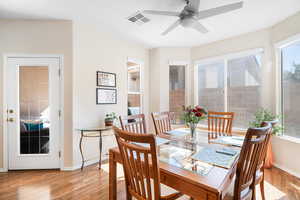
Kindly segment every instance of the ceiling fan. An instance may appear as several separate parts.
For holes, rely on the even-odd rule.
[[[181,12],[164,11],[148,10],[144,10],[143,13],[148,14],[158,15],[169,16],[179,17],[179,19],[165,30],[162,34],[162,35],[166,35],[167,34],[178,26],[181,25],[186,28],[192,28],[202,33],[207,33],[208,31],[199,21],[199,20],[211,17],[217,15],[232,11],[238,9],[242,8],[243,4],[242,0],[241,2],[240,2],[229,4],[222,6],[205,10],[199,12],[199,8],[200,0],[185,0],[187,5],[184,8]]]

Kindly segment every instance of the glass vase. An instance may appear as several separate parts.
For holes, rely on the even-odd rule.
[[[195,137],[197,124],[193,123],[190,123],[190,127],[191,139],[194,139]]]

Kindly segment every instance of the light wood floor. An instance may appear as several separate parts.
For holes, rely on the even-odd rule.
[[[91,200],[104,200],[108,199],[108,164],[105,164],[100,172],[95,164],[85,168],[83,172],[79,170],[68,172],[63,172],[55,170],[22,171],[12,171],[8,173],[0,173],[0,200],[41,200],[56,199],[67,200],[71,199],[78,200],[84,199]],[[266,170],[266,194],[267,200],[300,200],[300,179],[292,176],[274,167],[272,170]],[[118,199],[125,199],[124,184],[121,172],[118,183]],[[121,167],[118,172],[122,170]]]

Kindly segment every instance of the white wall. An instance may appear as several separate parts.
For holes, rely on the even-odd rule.
[[[3,54],[62,54],[64,58],[64,124],[65,143],[64,148],[64,165],[67,167],[72,166],[72,143],[68,142],[72,140],[72,95],[72,21],[40,20],[6,20],[0,19],[0,80],[1,84],[0,91],[0,111],[1,115],[6,112],[7,107],[3,107],[3,64]],[[4,121],[1,116],[0,123],[0,168],[3,168],[3,151],[2,153],[3,142],[2,138],[3,134],[2,129]]]
[[[115,112],[119,115],[127,115],[127,57],[145,62],[143,63],[144,77],[143,83],[145,92],[143,98],[144,112],[147,117],[149,116],[149,50],[136,44],[125,41],[119,38],[113,32],[109,32],[105,29],[98,29],[94,24],[90,24],[85,22],[75,21],[73,26],[74,38],[74,76],[73,80],[74,90],[74,128],[89,127],[96,127],[104,124],[104,117],[106,113]],[[114,105],[96,105],[96,70],[117,73],[117,81],[118,103]],[[84,151],[88,158],[98,158],[98,140],[91,140],[84,144]],[[81,161],[80,155],[78,147],[80,133],[74,130],[74,139],[73,143],[74,147],[74,166],[78,166]],[[114,136],[104,138],[104,150],[106,150],[114,145]]]

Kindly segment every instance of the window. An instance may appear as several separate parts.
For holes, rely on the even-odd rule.
[[[284,134],[290,136],[300,138],[300,120],[299,116],[300,110],[300,54],[300,42],[296,42],[288,46],[281,48],[281,113],[283,114],[283,118],[282,122],[284,127]]]
[[[197,96],[199,105],[204,107],[209,110],[214,111],[220,111],[235,112],[234,126],[240,128],[248,128],[250,120],[253,120],[254,114],[261,106],[261,52],[255,52],[255,53],[242,56],[220,59],[203,64],[198,64],[198,74],[197,78],[198,84],[198,89]]]
[[[182,117],[181,117],[183,113],[183,106],[185,106],[185,66],[181,65],[171,65],[173,66],[169,66],[169,108],[170,112],[174,112],[175,116],[174,123],[179,124],[183,124]]]
[[[198,81],[199,85],[198,90],[198,99],[199,105],[200,105],[209,110],[216,111],[225,111],[224,92],[224,62],[220,61],[218,61],[210,64],[200,65],[199,64],[198,73]]]
[[[142,105],[141,82],[141,73],[140,64],[135,63],[131,62],[127,62],[128,78],[128,115],[132,115],[139,114],[142,112]]]

